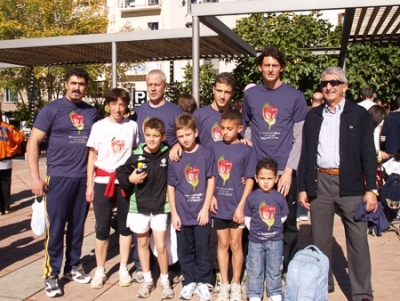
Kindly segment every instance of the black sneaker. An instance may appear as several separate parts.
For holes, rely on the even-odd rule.
[[[80,265],[72,267],[70,272],[64,274],[64,278],[70,281],[72,281],[72,280],[78,283],[85,284],[90,282],[91,281],[91,277],[87,274],[85,272],[82,265],[80,263]]]
[[[45,291],[47,295],[47,296],[52,298],[54,297],[61,296],[62,294],[62,292],[58,284],[58,277],[55,275],[53,275],[48,278],[44,280],[45,287]]]

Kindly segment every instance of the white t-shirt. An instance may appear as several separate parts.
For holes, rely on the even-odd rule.
[[[4,159],[6,160],[1,160],[0,163],[0,170],[12,169],[12,159]]]
[[[120,123],[111,122],[108,117],[92,125],[91,132],[87,144],[88,147],[93,147],[97,152],[97,157],[95,163],[95,167],[109,172],[114,172],[116,168],[125,163],[127,159],[131,156],[133,149],[137,147],[138,143],[138,128],[137,123],[129,119],[125,119]],[[94,180],[95,183],[107,184],[109,180],[109,176],[101,177],[96,176]],[[117,179],[114,183],[118,183]]]
[[[370,100],[364,100],[360,102],[357,104],[363,107],[368,111],[372,106],[377,105],[376,103]]]

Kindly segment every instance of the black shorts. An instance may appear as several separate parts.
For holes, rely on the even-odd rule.
[[[216,230],[232,229],[236,229],[240,227],[241,225],[231,220],[222,219],[214,217],[212,221],[212,228]]]

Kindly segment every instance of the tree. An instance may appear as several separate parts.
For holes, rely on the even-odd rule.
[[[317,47],[338,47],[340,44],[340,28],[336,29],[329,21],[321,18],[322,14],[314,11],[307,14],[301,14],[287,13],[277,14],[273,13],[263,14],[253,14],[246,18],[239,19],[236,24],[234,31],[258,51],[262,51],[266,46],[273,45],[277,46],[285,53],[287,64],[283,76],[285,82],[303,91],[307,98],[310,98],[314,90],[318,89],[318,83],[319,77],[323,69],[330,65],[337,65],[337,56],[323,55],[312,55],[311,49]],[[241,97],[244,88],[249,82],[259,83],[262,79],[256,65],[256,58],[250,57],[248,58],[241,58],[237,60],[237,66],[233,71],[238,83],[237,87],[239,97]]]
[[[104,1],[85,0],[87,1],[78,0],[74,1],[68,0],[47,1],[33,0],[0,0],[0,40],[9,39],[31,38],[76,35],[82,34],[105,33],[107,29],[108,19],[104,9]],[[38,67],[34,68],[35,89],[40,92],[35,94],[34,100],[34,110],[36,111],[52,99],[59,97],[62,93],[64,88],[64,76],[67,69],[71,68],[71,66],[58,67],[52,66],[50,67]],[[0,71],[0,89],[8,88],[14,91],[20,91],[20,99],[29,94],[31,77],[31,68],[11,68]],[[104,65],[83,66],[89,71],[92,79],[97,79],[101,74],[104,69]],[[17,118],[26,118],[26,105],[22,104],[18,106],[21,112],[13,115]]]
[[[199,102],[200,107],[210,104],[214,100],[213,93],[213,88],[216,77],[216,71],[212,63],[206,63],[200,66],[200,73],[199,78],[200,82],[199,93],[200,97]],[[169,85],[166,95],[172,102],[176,103],[180,95],[185,94],[192,94],[192,67],[189,63],[183,68],[184,72],[184,79],[182,83],[178,82],[175,82]]]

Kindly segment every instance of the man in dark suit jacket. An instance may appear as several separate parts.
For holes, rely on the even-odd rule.
[[[301,206],[311,210],[311,223],[313,243],[331,259],[333,225],[335,211],[341,216],[346,232],[349,276],[353,301],[362,301],[373,300],[371,281],[371,263],[367,235],[367,222],[355,222],[353,215],[362,201],[366,202],[367,211],[375,211],[377,206],[375,174],[376,170],[376,156],[373,139],[373,127],[368,111],[344,98],[347,87],[347,79],[343,70],[339,67],[329,67],[322,74],[320,84],[325,101],[325,105],[314,108],[307,114],[303,129],[302,151],[299,166],[299,201]],[[334,292],[334,287],[332,271],[330,267],[329,280],[329,292]]]

